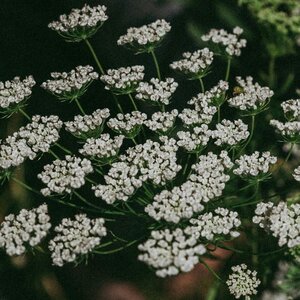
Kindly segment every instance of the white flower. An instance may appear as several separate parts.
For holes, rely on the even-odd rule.
[[[280,247],[286,244],[290,248],[300,245],[300,204],[296,203],[292,204],[288,207],[285,202],[280,202],[276,205],[270,201],[266,203],[259,203],[256,208],[255,212],[255,216],[253,218],[253,222],[257,224],[262,228],[272,233],[273,236],[279,239],[278,243]]]
[[[151,120],[147,120],[143,123],[151,130],[163,134],[167,132],[171,129],[173,128],[178,113],[179,112],[175,109],[170,112],[156,112],[151,116]]]
[[[300,182],[300,166],[298,166],[295,170],[294,168],[294,172],[293,176],[295,179],[295,180]]]
[[[51,79],[46,81],[40,86],[54,95],[59,99],[63,101],[67,100],[71,101],[79,97],[84,94],[87,88],[92,81],[98,78],[99,74],[95,72],[92,66],[86,65],[88,66],[78,66],[74,69],[69,72],[61,72],[63,73],[55,72],[51,72]]]
[[[65,14],[60,16],[58,21],[51,22],[48,26],[51,29],[56,31],[63,37],[68,41],[80,41],[87,38],[91,37],[102,25],[108,18],[106,14],[106,7],[99,5],[94,7],[90,7],[89,5],[85,4],[82,9],[72,9],[68,15]]]
[[[228,279],[226,282],[227,285],[231,294],[233,294],[236,299],[238,299],[242,297],[240,296],[244,296],[246,300],[251,300],[250,296],[258,294],[257,293],[257,288],[260,284],[261,282],[257,277],[257,273],[256,271],[252,271],[248,269],[247,265],[243,264],[239,265],[236,265],[231,268],[233,272],[234,273],[230,274]]]
[[[160,80],[156,78],[152,78],[149,83],[147,82],[140,82],[136,90],[136,93],[135,98],[139,100],[149,101],[153,103],[168,105],[170,103],[170,99],[176,90],[179,84],[175,82],[173,78],[166,78],[165,81],[160,81]]]
[[[236,27],[233,29],[233,33],[228,33],[226,30],[222,29],[211,29],[208,34],[204,35],[201,37],[203,41],[211,41],[211,42],[216,44],[220,44],[225,47],[225,50],[228,56],[240,56],[241,54],[241,49],[245,47],[247,42],[245,39],[241,39],[240,36],[243,32],[244,31],[240,27]]]
[[[206,124],[202,124],[201,126],[192,128],[192,132],[188,131],[181,131],[177,132],[178,140],[177,142],[178,146],[182,147],[189,152],[198,152],[202,150],[207,144],[211,136],[211,130],[209,130],[207,125]]]
[[[137,51],[137,53],[145,52],[149,52],[159,44],[164,37],[171,29],[170,24],[163,19],[151,23],[147,25],[144,25],[140,27],[132,27],[127,29],[127,33],[119,38],[117,42],[118,45],[122,45]]]
[[[229,209],[219,207],[219,208],[215,209],[213,213],[211,212],[200,215],[196,218],[192,218],[189,222],[191,225],[188,232],[195,235],[197,238],[204,238],[209,241],[211,241],[220,236],[229,236],[232,238],[236,238],[241,234],[237,230],[241,223],[237,212],[227,210]]]
[[[54,265],[61,266],[68,262],[74,262],[83,255],[87,255],[100,245],[102,237],[106,236],[107,231],[104,225],[104,219],[100,218],[94,219],[90,219],[84,214],[79,214],[75,216],[75,220],[73,220],[66,218],[61,221],[61,224],[54,228],[56,235],[49,243],[49,249],[52,253],[51,254],[52,261]]]
[[[255,177],[262,174],[266,174],[269,172],[270,166],[275,164],[277,162],[277,158],[271,155],[269,151],[264,152],[260,153],[256,150],[253,154],[249,155],[243,155],[238,159],[234,162],[239,166],[237,168],[233,170],[233,173],[240,176],[245,177],[252,176],[250,177]]]
[[[106,109],[98,109],[95,111],[90,115],[83,115],[85,116],[79,115],[75,116],[73,121],[69,121],[64,123],[65,127],[66,130],[74,135],[73,136],[86,138],[87,137],[96,135],[97,137],[101,132],[105,121],[110,115],[109,109],[105,108]]]
[[[257,83],[253,83],[253,78],[249,75],[245,80],[240,77],[236,77],[236,80],[242,90],[239,94],[234,96],[228,100],[229,105],[243,111],[249,111],[253,112],[259,109],[263,109],[268,103],[270,99],[275,93],[267,87],[262,87]]]
[[[47,187],[42,189],[41,192],[44,196],[49,196],[53,193],[57,194],[61,194],[65,193],[70,194],[75,189],[82,187],[85,183],[85,176],[93,172],[93,168],[91,162],[86,159],[82,159],[78,157],[67,155],[64,160],[57,159],[50,164],[44,166],[44,171],[37,176]]]
[[[5,248],[6,253],[11,256],[16,255],[20,255],[26,252],[26,249],[28,246],[33,247],[37,246],[46,236],[48,232],[51,227],[50,220],[48,213],[48,208],[46,204],[44,204],[36,208],[30,210],[22,209],[17,216],[12,214],[5,217],[3,221],[0,226],[0,248]]]
[[[203,48],[205,49],[198,50],[192,53],[191,52],[187,52],[183,53],[183,59],[176,61],[171,64],[170,65],[171,69],[184,74],[191,78],[199,78],[204,77],[206,73],[209,66],[212,64],[213,60],[213,52],[212,52],[207,48]]]
[[[300,115],[300,99],[291,99],[281,103],[282,110],[283,108],[284,113],[288,119],[292,118],[293,119],[299,119]]]
[[[36,83],[33,77],[32,76],[28,76],[23,80],[21,80],[20,77],[16,77],[12,80],[3,82],[0,82],[0,109],[5,109],[12,105],[17,104],[27,99],[32,93],[32,88]]]
[[[151,237],[143,244],[139,244],[138,249],[142,252],[138,257],[139,260],[144,262],[156,270],[156,276],[163,277],[170,276],[179,274],[181,272],[188,272],[192,270],[197,263],[199,263],[199,256],[204,254],[206,252],[206,248],[193,237],[195,236],[190,236],[181,229],[178,228],[173,231],[167,229],[159,231],[151,231]]]
[[[274,127],[275,127],[277,133],[280,133],[283,137],[287,139],[289,138],[297,140],[299,138],[300,132],[300,121],[292,121],[283,123],[277,120],[273,120],[270,120],[270,125]]]
[[[140,65],[128,67],[122,67],[118,69],[108,69],[106,75],[101,75],[100,79],[105,85],[105,89],[110,90],[117,94],[128,94],[134,92],[138,86],[140,81],[142,81],[144,77],[144,66]]]
[[[221,122],[216,125],[216,129],[212,131],[212,139],[216,139],[215,144],[219,146],[224,144],[229,146],[233,146],[238,144],[242,141],[247,139],[249,135],[248,127],[249,126],[244,123],[240,119],[232,121],[224,119]]]

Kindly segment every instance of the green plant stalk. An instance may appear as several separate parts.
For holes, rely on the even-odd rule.
[[[154,50],[151,50],[150,52],[151,54],[156,68],[158,79],[161,80],[161,75],[160,68],[158,63],[157,58],[155,54]]]
[[[226,70],[225,81],[228,81],[230,75],[231,63],[232,58],[230,57],[228,57],[227,62],[227,66]]]
[[[19,108],[19,112],[28,120],[31,121],[31,117],[21,108]]]
[[[201,92],[204,93],[205,91],[204,83],[202,79],[203,78],[199,78],[200,85],[201,89]]]
[[[86,114],[78,99],[79,98],[76,98],[74,99],[81,113],[84,115]]]
[[[138,111],[138,109],[132,96],[130,92],[128,95],[135,110]]]
[[[249,137],[247,141],[243,147],[242,147],[237,156],[238,157],[243,151],[245,149],[252,139],[254,133],[255,127],[255,115],[252,115],[251,118],[251,132]]]

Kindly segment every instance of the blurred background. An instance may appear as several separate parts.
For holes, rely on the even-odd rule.
[[[270,114],[276,117],[280,114],[280,102],[296,96],[295,92],[300,86],[300,71],[298,37],[297,28],[283,25],[291,12],[289,7],[299,0],[275,1],[281,4],[264,15],[259,13],[258,7],[240,3],[236,0],[122,0],[98,1],[68,0],[64,1],[54,0],[41,1],[1,0],[0,11],[0,81],[8,80],[16,76],[33,75],[37,83],[26,111],[30,114],[57,114],[64,120],[70,120],[78,112],[76,107],[65,103],[60,103],[53,97],[38,87],[43,81],[47,80],[51,71],[69,71],[78,65],[95,64],[84,43],[66,43],[54,32],[46,27],[49,22],[58,18],[60,14],[67,13],[73,8],[81,8],[86,2],[90,5],[105,4],[108,8],[109,19],[91,41],[105,69],[137,64],[143,64],[146,68],[146,80],[156,75],[150,56],[144,54],[136,55],[116,44],[117,38],[131,26],[140,26],[163,17],[171,23],[173,29],[156,53],[164,76],[175,77],[180,86],[175,96],[174,105],[180,108],[198,91],[197,82],[187,82],[173,74],[168,66],[173,60],[177,60],[184,51],[192,51],[205,46],[200,37],[211,28],[222,28],[231,31],[234,26],[240,26],[245,30],[244,35],[248,42],[240,58],[234,60],[230,81],[234,85],[234,75],[251,75],[260,83],[272,87],[275,91]],[[184,299],[188,300],[215,299],[232,299],[225,291],[213,296],[210,288],[217,284],[207,271],[200,266],[188,274],[165,280],[157,279],[152,271],[136,260],[137,254],[135,248],[113,255],[91,258],[89,264],[75,267],[69,264],[62,268],[52,267],[48,255],[38,254],[11,258],[0,252],[0,299],[45,300],[65,300],[69,299],[100,300],[125,300]],[[18,212],[20,208],[36,206],[44,201],[11,182],[0,188],[0,222],[9,212]],[[112,97],[98,81],[92,85],[82,100],[82,104],[89,113],[98,108],[111,107]],[[43,159],[39,162],[27,165],[18,170],[18,176],[34,186],[40,186],[35,177],[43,164]],[[0,139],[5,138],[26,122],[20,115],[6,120],[0,120]],[[217,58],[213,64],[212,73],[205,79],[207,87],[211,87],[224,77],[226,65],[222,58]],[[57,223],[62,217],[74,215],[75,211],[48,201],[53,222]],[[265,128],[261,128],[262,151],[272,147],[275,139],[274,134]],[[209,262],[217,270],[222,270],[223,265],[235,258],[230,251],[219,251],[220,262]],[[121,99],[123,108],[130,104],[126,97]],[[72,142],[64,138],[65,144],[70,148],[75,147]],[[275,17],[278,11],[285,17],[278,21]],[[279,180],[276,189],[280,190],[284,183]],[[240,1],[252,3],[265,1]],[[280,148],[273,150],[280,152]]]

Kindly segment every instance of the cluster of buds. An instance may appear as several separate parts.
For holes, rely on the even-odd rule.
[[[174,126],[176,118],[179,112],[175,109],[169,112],[156,112],[151,116],[151,120],[146,120],[144,123],[149,129],[160,134],[165,134],[169,132]]]

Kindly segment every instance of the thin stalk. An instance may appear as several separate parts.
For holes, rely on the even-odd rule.
[[[201,89],[201,92],[204,93],[205,91],[204,83],[202,79],[203,78],[199,78],[200,85]]]
[[[220,123],[221,117],[221,105],[218,105],[217,112],[217,119],[218,123]]]
[[[86,114],[78,99],[79,98],[75,98],[75,101],[79,109],[84,116]]]
[[[284,164],[287,163],[292,153],[292,151],[294,147],[295,144],[293,142],[288,153],[284,161],[283,161],[277,166],[273,172],[279,171],[278,170],[282,167],[283,167]]]
[[[138,111],[138,109],[132,96],[130,92],[128,95],[135,110]]]
[[[154,50],[153,50],[149,52],[151,53],[156,69],[158,78],[160,81],[161,79],[161,74],[159,66],[156,55],[155,54]]]
[[[200,259],[200,263],[202,263],[215,277],[216,278],[221,282],[224,282],[220,276],[207,264],[204,260]]]
[[[138,144],[134,137],[131,138],[131,139],[135,145],[139,145]]]
[[[34,193],[40,195],[41,193],[28,185],[25,183],[21,181],[14,177],[12,177],[10,178],[21,186],[29,191],[30,191]]]
[[[103,76],[105,73],[103,68],[93,48],[89,41],[86,39],[84,39],[84,40],[90,51],[100,71]]]
[[[19,112],[22,114],[24,114],[22,115],[26,117],[25,118],[29,120],[30,121],[31,121],[31,117],[21,108],[19,108]]]
[[[228,81],[230,73],[231,63],[231,58],[229,57],[227,61],[227,66],[226,70],[225,81]]]
[[[50,148],[48,152],[56,159],[60,159],[58,155],[56,155]]]
[[[269,63],[269,72],[268,76],[269,75],[268,79],[269,83],[269,85],[271,88],[274,87],[275,79],[275,57],[273,56],[271,56]]]
[[[74,154],[72,152],[63,146],[58,143],[55,143],[55,146],[59,147],[59,148],[68,154],[70,155]]]
[[[74,195],[76,196],[83,202],[89,206],[93,207],[94,208],[99,210],[99,207],[93,204],[88,201],[82,196],[77,192],[75,191],[73,191]]]
[[[138,242],[140,240],[135,240],[133,241],[132,241],[129,243],[123,246],[116,249],[106,251],[102,251],[94,250],[93,253],[100,254],[110,254],[118,252],[123,250]]]
[[[237,156],[238,157],[247,146],[250,142],[252,139],[254,133],[255,125],[255,115],[252,115],[251,118],[251,132],[249,137],[247,141],[244,145],[239,152]]]

